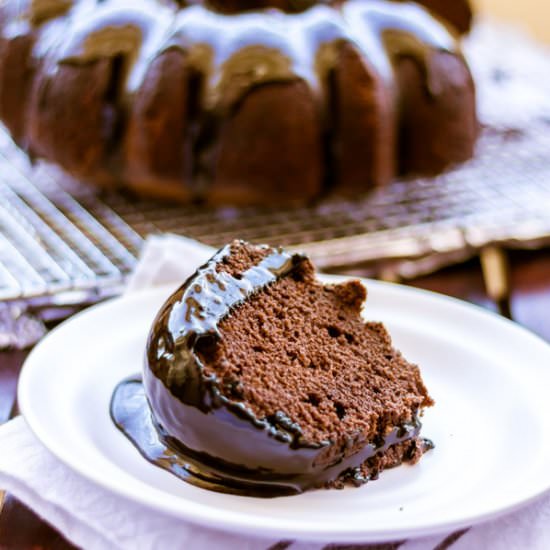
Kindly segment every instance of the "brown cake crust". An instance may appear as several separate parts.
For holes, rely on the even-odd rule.
[[[339,57],[332,75],[329,97],[331,104],[328,110],[332,121],[330,146],[333,162],[334,185],[336,192],[347,195],[354,195],[370,186],[379,186],[389,183],[396,173],[396,152],[394,98],[395,90],[381,79],[351,43],[342,43],[339,50]]]
[[[173,188],[181,190],[182,196],[186,191],[190,198],[190,185],[180,184],[192,180],[191,122],[192,93],[190,89],[191,73],[185,53],[178,49],[173,48],[164,52],[151,62],[143,83],[137,93],[130,112],[126,136],[124,164],[128,180],[138,182],[140,186],[167,187],[167,193]]]
[[[293,81],[255,86],[235,105],[231,107],[232,113],[221,122],[219,138],[212,154],[213,182],[208,191],[207,198],[213,202],[259,203],[266,202],[276,204],[308,201],[320,193],[321,187],[323,159],[321,127],[314,99],[308,86],[302,81]],[[274,117],[269,113],[277,113]]]
[[[473,20],[473,12],[471,4],[468,0],[416,0],[435,14],[450,22],[461,34],[467,33],[471,28]],[[408,0],[399,0],[403,2]]]
[[[298,13],[306,10],[318,4],[323,4],[331,6],[336,6],[344,0],[244,0],[188,0],[187,4],[191,5],[197,3],[202,3],[212,9],[221,13],[230,14],[236,14],[253,10],[259,10],[273,8],[289,13]]]
[[[405,174],[434,174],[442,171],[452,165],[465,161],[473,156],[476,139],[479,129],[475,111],[475,90],[471,75],[464,61],[458,57],[442,52],[430,54],[427,64],[428,68],[422,66],[414,59],[405,57],[399,60],[397,71],[400,93],[400,112],[399,145],[400,173]],[[427,84],[425,76],[426,69],[430,76]]]
[[[107,0],[92,8],[82,0],[48,4],[10,0],[0,10],[0,118],[7,124],[15,140],[32,154],[55,162],[79,178],[100,185],[123,185],[145,195],[211,203],[260,204],[306,203],[330,193],[354,195],[390,181],[396,172],[433,174],[472,156],[477,133],[474,84],[452,32],[421,8],[388,1],[376,4],[344,1],[299,3],[283,0],[259,0],[246,8],[276,7],[285,13],[241,14],[242,2],[216,2],[216,10],[235,15],[213,14],[197,2],[159,2]],[[464,30],[468,4],[460,1],[450,10],[424,2]],[[22,23],[15,34],[9,21],[16,19]]]
[[[35,80],[31,95],[27,134],[30,149],[35,155],[52,159],[77,176],[87,176],[92,174],[100,178],[107,170],[105,164],[107,159],[106,154],[113,139],[118,113],[117,107],[112,102],[110,94],[113,86],[113,59],[106,58],[83,65],[60,64],[53,76],[41,71]]]
[[[25,127],[27,112],[27,104],[30,88],[34,77],[35,67],[31,58],[31,52],[35,42],[34,35],[20,35],[10,40],[0,38],[0,118],[4,123],[15,140],[25,144]]]

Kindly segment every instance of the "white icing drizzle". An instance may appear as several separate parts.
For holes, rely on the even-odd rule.
[[[179,48],[186,54],[189,65],[204,76],[203,108],[214,110],[236,101],[250,87],[264,82],[303,79],[317,97],[322,95],[324,77],[337,63],[337,48],[344,41],[355,45],[367,63],[390,85],[393,80],[392,56],[412,55],[424,58],[432,49],[456,51],[456,41],[445,26],[416,4],[396,3],[383,0],[349,0],[339,8],[318,5],[298,14],[291,14],[272,9],[229,15],[220,14],[198,5],[180,9],[152,0],[79,0],[70,11],[43,24],[37,31],[39,39],[34,51],[36,58],[45,59],[45,71],[55,71],[58,63],[79,64],[106,57],[125,56],[127,69],[125,93],[132,96],[141,86],[151,62],[159,53],[173,47]],[[4,35],[16,32],[29,32],[29,15],[25,20],[23,13],[29,13],[29,0],[9,3],[15,15],[3,30]],[[427,84],[430,88],[429,63],[426,63]]]

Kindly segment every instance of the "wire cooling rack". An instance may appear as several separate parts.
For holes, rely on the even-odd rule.
[[[32,164],[0,127],[0,302],[11,305],[11,319],[30,307],[35,312],[89,303],[119,293],[135,262],[144,239],[150,233],[178,232],[218,247],[235,238],[285,245],[307,251],[322,270],[359,266],[371,275],[410,277],[471,256],[487,245],[500,244],[518,248],[550,245],[550,56],[506,33],[509,55],[502,51],[503,39],[489,27],[475,32],[468,50],[478,86],[480,113],[484,126],[475,159],[437,178],[399,181],[352,201],[328,200],[311,207],[289,210],[262,208],[225,208],[211,209],[132,199],[120,193],[99,194],[96,190],[74,181],[53,166],[44,163]],[[509,64],[516,56],[526,62]]]
[[[134,265],[143,240],[147,234],[165,232],[181,233],[218,247],[234,238],[281,244],[306,250],[321,268],[338,268],[361,265],[375,274],[392,268],[405,277],[471,255],[488,244],[503,243],[518,247],[534,246],[550,243],[550,124],[528,134],[487,129],[480,140],[478,156],[470,163],[440,177],[393,183],[353,202],[331,200],[312,207],[289,210],[262,208],[228,208],[208,209],[195,206],[184,207],[152,201],[139,201],[114,193],[100,195],[91,189],[77,184],[53,167],[43,164],[33,167],[3,132],[0,139],[0,300],[49,297],[61,304],[63,294],[68,301],[116,293]]]

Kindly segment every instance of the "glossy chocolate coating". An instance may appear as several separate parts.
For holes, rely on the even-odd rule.
[[[380,441],[375,444],[360,433],[350,435],[347,441],[309,441],[303,436],[301,428],[281,411],[272,418],[259,418],[243,403],[228,398],[215,374],[206,374],[200,354],[221,337],[217,324],[234,308],[258,291],[282,277],[289,276],[306,260],[304,256],[266,247],[264,256],[257,264],[234,276],[218,268],[231,251],[228,245],[221,250],[177,291],[169,299],[158,314],[149,337],[143,375],[143,389],[139,381],[133,380],[122,383],[116,391],[112,402],[112,415],[117,425],[134,443],[146,458],[191,482],[224,491],[271,496],[296,493],[331,482],[343,475],[358,478],[358,468],[369,458],[393,445],[417,437],[421,424],[416,420],[409,425],[397,426]]]
[[[219,492],[260,497],[273,497],[297,494],[335,479],[343,472],[358,486],[370,480],[362,475],[357,465],[378,453],[386,450],[392,445],[404,442],[418,436],[421,426],[418,420],[393,430],[376,446],[368,443],[357,453],[329,467],[315,467],[315,449],[295,448],[280,443],[274,470],[251,467],[247,464],[231,464],[222,459],[191,450],[156,424],[150,410],[142,382],[138,377],[121,382],[115,390],[111,404],[111,416],[118,428],[125,434],[148,461],[168,471],[183,480],[197,486]],[[240,447],[254,453],[257,428],[251,425],[246,429],[232,430],[230,445]],[[204,419],[197,415],[193,420],[192,428],[202,432]],[[227,427],[220,421],[219,428],[223,431],[217,435],[223,438]],[[426,449],[434,445],[425,440]],[[188,413],[186,422],[192,422]]]

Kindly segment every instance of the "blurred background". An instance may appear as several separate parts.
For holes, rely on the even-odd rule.
[[[550,43],[550,2],[547,0],[525,0],[521,1],[511,0],[474,0],[474,5],[480,14],[489,16],[521,26],[527,30],[540,40]]]

